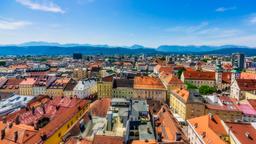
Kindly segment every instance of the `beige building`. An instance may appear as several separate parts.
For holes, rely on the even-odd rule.
[[[25,78],[19,85],[19,94],[21,95],[25,95],[32,96],[33,94],[33,87],[36,82],[36,78]]]
[[[196,117],[204,115],[205,111],[205,105],[204,105],[202,97],[199,96],[197,92],[187,91],[189,90],[177,88],[175,89],[173,89],[170,93],[170,106],[173,112],[176,113],[185,120]]]
[[[161,101],[163,102],[166,101],[167,91],[165,87],[159,78],[147,76],[136,76],[134,80],[134,98],[141,99],[151,99]]]
[[[112,91],[113,83],[113,76],[106,76],[108,77],[103,77],[99,82],[98,80],[97,84],[98,98],[110,98],[112,97],[112,93],[113,89]]]

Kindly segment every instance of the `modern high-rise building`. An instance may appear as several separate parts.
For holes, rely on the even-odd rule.
[[[241,53],[235,53],[233,54],[232,55],[232,65],[235,66],[241,70],[243,70],[245,67],[245,55]]]
[[[73,55],[73,59],[82,59],[82,54],[80,53],[74,53]]]

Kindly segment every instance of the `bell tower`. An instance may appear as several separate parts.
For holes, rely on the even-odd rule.
[[[223,71],[220,60],[218,60],[216,61],[215,74],[215,79],[216,85],[218,89],[221,89],[222,83],[222,77]]]

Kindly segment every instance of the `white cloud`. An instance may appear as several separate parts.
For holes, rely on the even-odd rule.
[[[191,33],[196,32],[208,26],[210,24],[207,22],[203,22],[197,25],[183,26],[179,26],[168,28],[164,31],[171,32],[176,32]]]
[[[38,0],[40,1],[36,0],[38,1],[32,0],[15,0],[19,3],[31,9],[35,10],[39,10],[48,12],[59,13],[65,13],[65,12],[61,7],[54,3],[50,0]]]
[[[250,18],[249,20],[250,24],[256,24],[256,15],[255,15],[251,17]]]
[[[31,25],[31,23],[26,21],[13,21],[2,19],[0,17],[0,30],[14,30],[26,27],[26,26]]]
[[[231,7],[220,7],[215,10],[217,12],[223,12],[233,10],[237,9],[236,8],[235,6]]]

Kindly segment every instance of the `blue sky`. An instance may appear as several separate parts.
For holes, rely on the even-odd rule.
[[[163,44],[168,45],[221,45],[232,44],[256,47],[256,0],[1,0],[0,9],[0,44],[15,44],[30,41],[43,41],[65,43],[77,43],[106,44],[120,46],[138,44],[150,47],[156,47]]]

